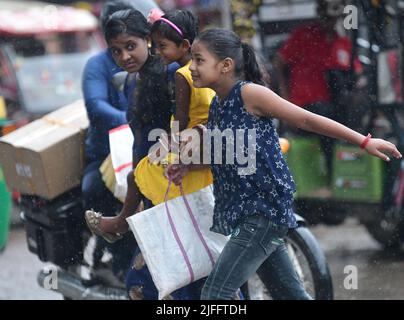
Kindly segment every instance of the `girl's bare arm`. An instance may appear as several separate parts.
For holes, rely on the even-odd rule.
[[[184,77],[181,74],[177,73],[175,75],[175,95],[176,111],[174,116],[175,120],[179,122],[179,131],[183,130],[187,127],[189,120],[189,107],[190,101],[191,89],[188,83]]]
[[[347,141],[353,144],[359,145],[364,141],[365,136],[333,120],[310,112],[302,108],[297,106],[282,98],[269,89],[255,84],[250,84],[243,87],[242,95],[247,111],[257,116],[272,117],[288,122],[292,125],[302,129],[308,131]],[[384,160],[389,161],[389,157],[382,152],[386,152],[397,158],[401,158],[401,154],[393,144],[387,141],[379,139],[371,139],[365,149],[371,154],[379,157]]]

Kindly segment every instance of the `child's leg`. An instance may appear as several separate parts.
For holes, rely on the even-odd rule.
[[[138,247],[135,251],[130,267],[128,270],[125,281],[125,285],[127,289],[129,298],[132,300],[158,300],[158,291],[154,284],[150,274],[146,265],[142,253]]]
[[[100,228],[103,232],[116,233],[125,233],[128,229],[128,223],[126,222],[126,218],[134,214],[136,211],[142,199],[142,196],[136,183],[134,179],[134,172],[132,169],[127,176],[127,180],[128,188],[127,193],[123,207],[121,211],[118,216],[112,217],[103,217],[100,222]]]
[[[96,211],[104,212],[109,215],[113,215],[121,209],[122,205],[106,187],[99,169],[103,161],[93,161],[88,164],[85,169],[82,181],[82,194],[84,202],[84,209],[92,209]],[[95,267],[99,264],[104,253],[104,249],[107,247],[107,243],[102,238],[97,236],[95,239],[95,247],[93,251],[93,266]]]
[[[270,220],[262,215],[254,215],[247,218],[238,225],[215,265],[204,286],[201,298],[204,300],[230,300],[238,288],[239,288],[254,274],[264,261],[282,245],[284,244],[283,238],[287,232],[287,227],[274,225]]]
[[[139,248],[137,248],[134,255],[126,277],[125,283],[130,299],[135,300],[158,300],[158,291],[154,284],[153,280],[145,262],[142,254]],[[168,296],[163,299],[171,300],[199,300],[202,286],[205,279],[201,279],[188,285],[173,292]]]

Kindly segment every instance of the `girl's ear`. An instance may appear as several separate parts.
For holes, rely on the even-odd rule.
[[[183,39],[182,44],[183,48],[187,50],[190,50],[191,49],[191,45],[189,40],[187,39]]]
[[[221,72],[223,73],[227,73],[232,70],[234,69],[234,60],[228,57],[223,60],[222,61],[222,68]]]

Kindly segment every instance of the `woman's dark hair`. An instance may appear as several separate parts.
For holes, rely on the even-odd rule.
[[[118,11],[110,15],[105,25],[104,32],[104,36],[108,44],[110,40],[117,38],[120,34],[126,34],[144,39],[150,35],[150,27],[146,19],[140,11],[133,9],[129,9]]]
[[[169,128],[170,117],[173,111],[172,96],[172,92],[170,92],[168,80],[166,74],[166,69],[158,56],[150,55],[144,66],[142,68],[133,94],[134,94],[135,105],[127,111],[133,115],[129,114],[128,119],[135,118],[135,128],[142,127],[148,125],[155,127],[153,121],[155,118],[159,125],[165,123],[165,127],[160,129],[168,130]],[[131,123],[129,124],[133,127]]]
[[[100,20],[102,32],[104,33],[106,24],[110,16],[114,13],[118,11],[131,9],[135,9],[131,5],[125,2],[121,1],[108,1],[103,7],[103,8],[100,15]]]
[[[179,46],[185,38],[192,44],[198,33],[199,27],[198,20],[190,11],[184,10],[174,10],[168,12],[164,15],[162,17],[168,20],[176,25],[182,32],[183,36],[171,26],[162,20],[158,20],[152,25],[151,33],[156,33],[174,42]]]
[[[239,37],[233,32],[225,29],[213,28],[205,31],[200,34],[197,39],[205,44],[210,52],[217,56],[221,60],[226,58],[230,58],[234,60],[235,70],[236,76],[244,76],[245,80],[247,80],[262,85],[266,85],[263,79],[261,68],[258,64],[254,49],[250,45],[243,43]]]

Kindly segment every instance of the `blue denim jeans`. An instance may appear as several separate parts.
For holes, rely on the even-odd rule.
[[[230,239],[224,248],[216,263],[203,288],[201,298],[203,300],[230,300],[233,296],[237,289],[241,287],[258,269],[265,260],[271,260],[267,265],[272,269],[271,272],[275,281],[271,286],[277,294],[272,298],[277,299],[312,299],[305,290],[294,268],[289,256],[283,239],[288,231],[288,227],[276,225],[263,215],[252,215],[243,220],[235,229]]]

